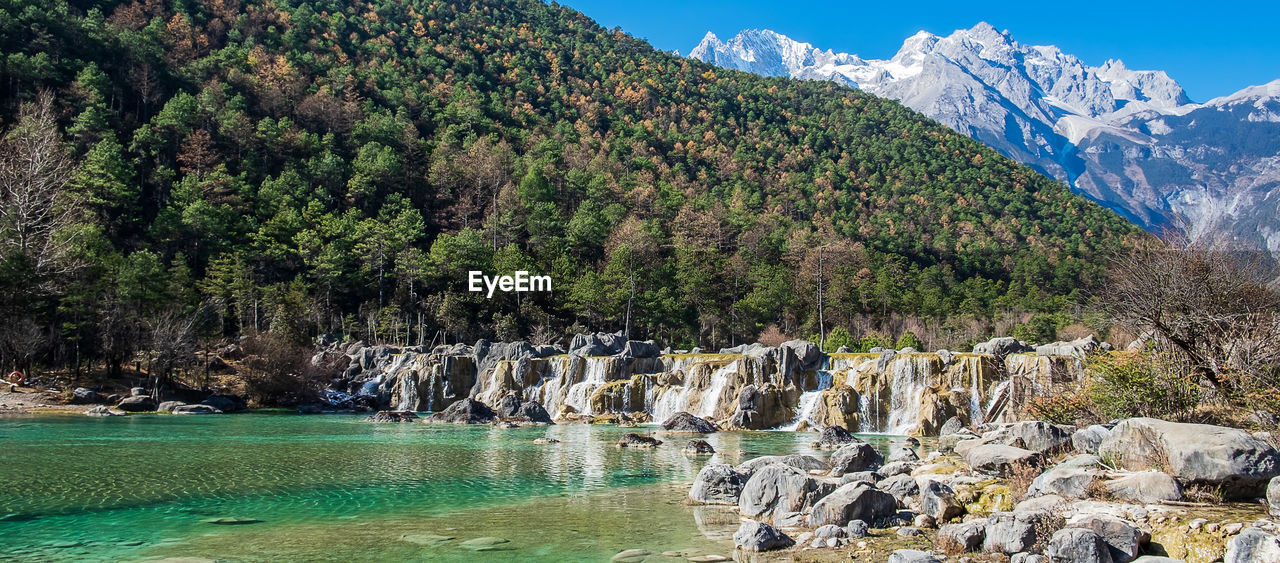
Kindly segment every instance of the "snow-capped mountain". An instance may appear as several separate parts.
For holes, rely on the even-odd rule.
[[[1191,103],[1180,85],[1163,71],[1130,70],[1118,59],[1093,67],[1053,46],[1026,46],[986,23],[942,37],[923,31],[907,39],[898,53],[888,60],[862,59],[858,55],[825,51],[768,30],[746,30],[725,42],[709,32],[688,56],[728,68],[765,75],[834,81],[899,101],[1050,176],[1068,181],[1075,189],[1115,209],[1148,230],[1178,229],[1196,235],[1219,229],[1280,253],[1280,80],[1200,104]]]

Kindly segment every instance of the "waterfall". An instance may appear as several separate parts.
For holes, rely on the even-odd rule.
[[[563,404],[571,406],[580,414],[592,414],[590,400],[593,393],[607,382],[610,363],[608,358],[589,357],[584,359],[586,367],[583,381],[575,384],[570,388]]]
[[[824,368],[817,371],[818,379],[818,384],[816,389],[803,392],[799,400],[796,417],[793,422],[779,429],[786,431],[796,431],[801,422],[814,423],[812,419],[820,402],[822,392],[832,387],[833,379],[832,372]]]

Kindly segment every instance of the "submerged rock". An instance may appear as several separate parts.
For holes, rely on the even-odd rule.
[[[1185,484],[1191,483],[1219,487],[1227,498],[1253,498],[1261,495],[1271,478],[1280,476],[1280,453],[1274,447],[1242,430],[1212,425],[1176,423],[1149,418],[1134,418],[1121,421],[1099,446],[1099,455],[1116,461],[1126,469],[1141,470],[1159,467]]]
[[[380,412],[366,418],[365,421],[370,422],[387,422],[394,423],[413,422],[419,418],[416,413],[409,411],[378,411]]]
[[[832,426],[823,429],[818,440],[811,443],[810,446],[819,449],[836,449],[846,444],[861,442],[855,437],[845,428],[838,426]]]
[[[485,404],[470,398],[464,398],[451,405],[443,411],[431,415],[425,418],[424,422],[437,423],[474,424],[486,424],[494,422],[497,418],[496,413]]]
[[[661,424],[665,430],[672,432],[693,433],[713,433],[717,431],[715,427],[710,421],[682,411],[674,414]]]
[[[795,544],[794,540],[782,532],[765,523],[753,521],[749,521],[741,524],[739,528],[733,535],[735,545],[743,550],[761,552],[787,548]]]
[[[693,455],[711,455],[715,453],[715,451],[711,444],[703,440],[690,440],[682,450],[682,453]]]
[[[656,438],[641,435],[634,433],[627,433],[617,442],[617,447],[622,448],[626,447],[637,448],[649,448],[656,447],[664,442]]]

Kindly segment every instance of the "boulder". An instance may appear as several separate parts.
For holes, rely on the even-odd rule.
[[[978,471],[1008,475],[1018,466],[1039,465],[1041,457],[1038,453],[1029,450],[1001,444],[984,444],[965,449],[961,455],[973,470]]]
[[[744,485],[738,504],[740,514],[745,517],[770,521],[789,512],[803,512],[832,490],[833,484],[819,482],[805,472],[790,466],[779,464],[770,464],[754,472]],[[815,525],[833,522],[822,522]]]
[[[634,433],[626,433],[617,443],[617,447],[622,448],[652,448],[664,443],[659,439]]]
[[[662,423],[662,427],[669,432],[694,433],[712,433],[716,432],[716,428],[710,421],[682,411],[674,414]]]
[[[844,444],[833,453],[829,461],[831,468],[831,475],[838,476],[849,473],[873,470],[881,466],[884,460],[883,456],[871,445],[860,440]]]
[[[1059,425],[1038,421],[1026,421],[1012,424],[1007,430],[1005,443],[1009,445],[1015,445],[1015,440],[1022,442],[1024,448],[1038,453],[1054,453],[1071,448],[1074,427]]]
[[[791,454],[784,456],[763,456],[751,459],[738,465],[736,470],[749,475],[762,468],[772,464],[779,464],[789,466],[805,472],[814,471],[824,471],[829,468],[828,464],[815,457],[801,454]]]
[[[1168,501],[1180,501],[1183,497],[1182,488],[1175,478],[1161,472],[1152,470],[1133,473],[1104,482],[1104,488],[1109,494],[1119,500],[1145,504],[1158,503]]]
[[[103,402],[103,397],[95,391],[81,387],[77,387],[72,392],[72,398],[71,402],[77,404],[90,404]]]
[[[419,419],[416,413],[409,411],[380,411],[375,414],[366,418],[365,421],[372,422],[380,422],[397,423],[412,422]]]
[[[147,396],[132,396],[121,400],[117,407],[120,410],[128,412],[135,412],[154,411],[156,407],[154,400]]]
[[[831,426],[826,428],[822,431],[818,440],[811,443],[810,446],[817,449],[837,449],[844,445],[861,441],[855,437],[845,428],[838,426]]]
[[[1015,514],[1002,513],[992,516],[986,528],[982,551],[1004,553],[1010,555],[1027,551],[1033,547],[1037,540],[1035,525],[1036,519],[1021,517]]]
[[[948,486],[940,482],[931,480],[920,487],[919,496],[919,512],[932,518],[937,523],[942,523],[960,515],[964,512],[963,505],[956,498],[955,492]]]
[[[186,403],[179,401],[164,401],[159,404],[156,409],[159,412],[171,412],[177,407],[185,405]]]
[[[975,520],[967,522],[943,525],[939,529],[937,535],[937,543],[940,548],[949,553],[964,553],[978,551],[982,547],[985,537],[987,520]]]
[[[929,552],[911,549],[899,549],[890,554],[886,563],[941,563],[940,559]]]
[[[1088,494],[1091,485],[1102,476],[1102,472],[1095,467],[1085,466],[1069,463],[1062,463],[1042,473],[1033,480],[1027,491],[1027,496],[1036,496],[1049,494],[1070,498],[1085,498]]]
[[[738,548],[748,551],[761,552],[787,548],[792,546],[796,543],[785,534],[770,525],[760,522],[748,521],[742,523],[733,536],[734,542]]]
[[[946,421],[939,430],[939,435],[943,436],[955,434],[966,428],[966,424],[959,418],[954,416],[946,420]]]
[[[877,486],[881,489],[891,494],[896,500],[899,506],[906,507],[908,497],[913,497],[919,494],[919,485],[911,475],[901,474],[878,481]]]
[[[819,500],[813,506],[809,516],[809,526],[821,526],[829,524],[844,526],[855,519],[870,522],[893,516],[897,510],[897,502],[892,495],[866,483],[851,483],[842,486]]]
[[[1228,541],[1226,552],[1224,556],[1224,563],[1255,563],[1264,562],[1271,563],[1280,561],[1280,539],[1276,535],[1270,534],[1258,528],[1248,528]]]
[[[1150,535],[1133,524],[1115,517],[1102,514],[1088,514],[1069,521],[1068,528],[1081,528],[1090,530],[1099,536],[1106,545],[1111,559],[1117,563],[1127,563],[1138,556],[1142,548],[1150,540]]]
[[[173,408],[171,412],[176,415],[194,415],[217,414],[223,414],[223,411],[208,405],[202,404],[196,404],[194,405],[181,405]]]
[[[1078,430],[1072,434],[1071,439],[1073,449],[1078,453],[1096,454],[1100,445],[1110,432],[1109,429],[1101,425],[1093,425]]]
[[[425,422],[438,423],[469,424],[488,424],[496,421],[497,415],[490,407],[479,401],[469,398],[463,398],[442,411],[433,414],[425,418]]]
[[[690,440],[682,450],[682,453],[693,455],[711,455],[715,453],[715,451],[711,444],[704,440]]]
[[[1006,356],[1014,353],[1029,352],[1033,350],[1032,348],[1012,337],[996,337],[984,343],[976,344],[973,348],[973,353],[1000,356]]]
[[[1269,515],[1274,518],[1280,518],[1280,477],[1273,477],[1269,483],[1266,492],[1266,497]]]
[[[1113,562],[1106,545],[1101,536],[1091,530],[1082,528],[1065,528],[1054,533],[1050,539],[1045,553],[1053,563],[1109,563]]]
[[[736,471],[732,466],[725,464],[710,464],[700,470],[688,494],[691,501],[701,504],[728,505],[737,505],[743,489],[748,479],[748,475]]]
[[[1133,418],[1120,422],[1100,445],[1098,455],[1115,461],[1128,470],[1142,470],[1158,467],[1185,484],[1199,484],[1220,488],[1228,499],[1253,498],[1262,495],[1269,481],[1280,474],[1280,453],[1274,447],[1242,430],[1203,424],[1174,423],[1150,418]]]
[[[113,416],[123,416],[128,413],[113,410],[105,405],[100,405],[87,410],[84,414],[88,416],[102,417]]]

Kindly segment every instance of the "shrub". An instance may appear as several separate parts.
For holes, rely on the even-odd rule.
[[[1200,395],[1196,379],[1189,365],[1166,352],[1124,352],[1116,351],[1091,356],[1085,365],[1093,385],[1089,395],[1102,414],[1109,418],[1126,418],[1138,416],[1177,419],[1184,418],[1199,403]]]

